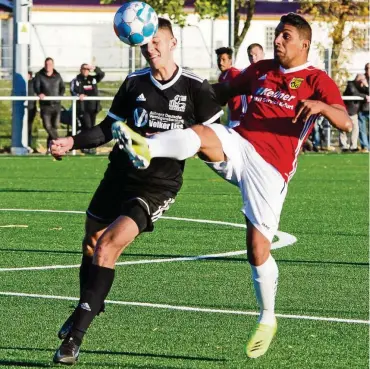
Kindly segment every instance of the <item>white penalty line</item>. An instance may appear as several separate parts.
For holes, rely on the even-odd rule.
[[[207,313],[214,313],[236,315],[259,316],[259,312],[248,311],[228,310],[203,308],[184,306],[180,306],[164,304],[160,304],[136,302],[117,301],[111,300],[104,301],[109,304],[121,305],[139,307],[145,307],[161,309],[184,311]],[[276,314],[276,317],[282,318],[321,321],[336,322],[340,323],[363,324],[370,325],[370,321],[365,320],[328,317],[309,316],[303,315],[280,314]],[[57,300],[77,301],[80,299],[73,297],[35,294],[31,294],[14,292],[0,292],[0,295],[5,296],[18,297],[22,297]]]

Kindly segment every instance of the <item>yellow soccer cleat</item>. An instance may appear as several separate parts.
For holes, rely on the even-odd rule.
[[[124,123],[119,121],[112,124],[112,130],[113,138],[116,142],[120,149],[124,150],[128,155],[130,160],[137,169],[145,169],[149,166],[151,158],[148,145],[145,138],[140,135],[134,131]]]
[[[259,322],[255,331],[249,341],[246,348],[246,353],[249,358],[257,358],[265,354],[269,347],[274,336],[275,336],[277,329],[277,324],[275,321],[275,325],[271,326],[272,325],[260,324]]]

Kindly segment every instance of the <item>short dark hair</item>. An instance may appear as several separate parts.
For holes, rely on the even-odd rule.
[[[280,22],[284,24],[289,24],[297,28],[299,34],[301,39],[306,39],[310,41],[311,43],[312,35],[312,30],[310,25],[309,24],[303,17],[296,13],[291,13],[281,16]]]
[[[158,29],[167,29],[170,33],[172,37],[174,37],[173,30],[172,31],[172,26],[171,22],[167,19],[160,17],[158,19]]]
[[[257,47],[263,51],[263,47],[259,44],[257,43],[253,43],[249,45],[247,49],[248,54],[253,48]]]
[[[231,58],[232,58],[233,52],[232,48],[228,47],[221,47],[217,49],[216,48],[215,52],[217,56],[224,54],[226,54]]]
[[[48,61],[52,61],[54,64],[54,62],[53,58],[49,57],[47,57],[44,62],[45,63]]]

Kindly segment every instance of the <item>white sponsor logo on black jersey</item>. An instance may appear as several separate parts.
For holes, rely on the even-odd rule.
[[[138,107],[140,108],[136,108],[134,112],[134,116],[135,126],[140,127],[142,127],[146,125],[148,121],[148,114],[146,110],[142,108]]]
[[[136,101],[146,101],[146,99],[143,93],[139,95],[136,99]]]
[[[184,112],[186,107],[186,102],[187,96],[180,95],[176,95],[173,100],[170,100],[169,105],[169,110],[179,111],[180,112]]]

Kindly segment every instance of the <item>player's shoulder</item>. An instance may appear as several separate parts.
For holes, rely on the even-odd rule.
[[[127,79],[131,79],[137,77],[135,78],[139,78],[148,74],[150,74],[151,70],[150,67],[148,67],[146,68],[140,69],[128,74],[127,77]]]
[[[310,65],[304,70],[307,74],[307,78],[313,85],[318,83],[323,84],[321,83],[335,84],[335,83],[325,70],[323,70],[312,65]]]
[[[184,79],[186,79],[193,83],[197,84],[201,84],[203,83],[205,79],[199,76],[189,69],[184,67],[182,67],[181,70],[181,77]]]
[[[250,65],[246,68],[241,71],[242,74],[246,74],[249,73],[257,75],[263,74],[267,74],[268,72],[273,71],[279,69],[279,66],[277,62],[273,59],[264,59]]]

